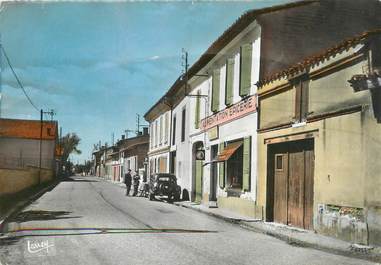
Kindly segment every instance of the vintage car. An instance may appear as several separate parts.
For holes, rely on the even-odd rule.
[[[149,185],[149,199],[152,200],[157,196],[165,196],[170,200],[180,200],[181,191],[181,187],[177,184],[177,180],[175,175],[163,173],[157,173],[152,176]]]

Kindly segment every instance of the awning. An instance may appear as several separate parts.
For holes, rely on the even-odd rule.
[[[243,142],[244,141],[239,141],[227,145],[224,150],[222,150],[220,154],[214,159],[210,161],[203,164],[203,166],[205,166],[212,163],[218,163],[226,161],[242,146]]]
[[[227,145],[223,151],[218,155],[217,159],[219,162],[226,161],[230,158],[243,143],[242,141],[238,141],[240,142],[235,142]]]

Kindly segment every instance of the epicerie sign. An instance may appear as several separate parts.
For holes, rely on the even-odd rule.
[[[257,108],[256,103],[256,96],[254,95],[243,100],[217,113],[201,120],[201,124],[200,129],[203,130],[207,130],[217,125],[231,121],[242,117],[250,113],[255,112]]]

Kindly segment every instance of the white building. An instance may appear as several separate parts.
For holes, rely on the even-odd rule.
[[[149,165],[148,166],[149,175],[156,173],[169,173],[169,159],[170,137],[170,119],[171,111],[167,109],[170,108],[160,101],[144,116],[149,123],[150,137],[149,145],[148,160]]]

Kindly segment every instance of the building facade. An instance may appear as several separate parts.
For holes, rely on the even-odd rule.
[[[317,231],[356,243],[367,244],[381,244],[380,229],[381,214],[380,209],[381,203],[380,196],[381,188],[379,174],[381,169],[380,158],[380,144],[381,136],[380,117],[381,91],[379,74],[381,69],[380,30],[368,32],[346,40],[328,49],[262,81],[258,91],[259,103],[258,172],[258,206],[263,208],[265,220]]]
[[[171,132],[170,128],[171,118],[172,112],[166,102],[159,101],[150,111],[145,114],[145,118],[149,124],[150,136],[149,141],[148,164],[148,175],[150,176],[155,173],[169,173],[170,169],[169,161],[170,153],[170,138],[171,140],[170,132]]]
[[[374,103],[378,92],[370,90],[353,95],[348,93],[349,79],[355,84],[372,85],[377,79],[369,80],[362,76],[358,81],[355,77],[364,73],[358,69],[370,69],[373,66],[364,64],[370,55],[358,55],[368,34],[352,42],[352,37],[365,31],[381,27],[380,17],[377,14],[381,10],[380,1],[354,2],[352,0],[303,1],[246,12],[215,41],[188,70],[188,73],[178,78],[161,99],[145,114],[151,125],[151,136],[156,133],[159,116],[170,113],[170,146],[158,148],[155,137],[151,137],[150,146],[151,159],[157,155],[166,155],[167,171],[176,174],[183,191],[182,198],[216,207],[222,207],[255,218],[333,234],[348,229],[341,237],[357,242],[377,241],[370,238],[378,233],[378,198],[357,197],[356,200],[345,200],[354,196],[354,190],[347,190],[352,195],[343,195],[338,186],[336,193],[329,189],[317,191],[317,182],[323,183],[315,177],[322,172],[332,181],[332,173],[342,169],[337,185],[351,185],[344,179],[344,174],[351,173],[340,163],[354,163],[349,145],[335,150],[333,143],[351,140],[348,134],[346,137],[327,133],[327,126],[344,126],[347,121],[343,121],[354,113],[368,113],[357,105],[369,105],[372,102],[375,111],[369,109],[368,114],[361,114],[362,121],[376,126],[371,113],[378,113],[378,105]],[[346,216],[339,220],[343,222],[343,227],[327,227],[336,221],[328,217],[336,215],[329,211],[332,209],[361,213],[356,220]],[[356,176],[362,176],[361,185],[378,185],[376,179],[360,173],[359,169],[370,171],[377,167],[367,164],[368,170],[362,162],[362,167],[356,169]],[[157,160],[150,160],[152,172],[157,172]],[[360,155],[379,157],[375,154],[360,152],[355,157],[360,160]],[[334,157],[343,157],[342,162],[327,166],[335,161]],[[318,167],[317,151],[322,159]],[[377,194],[373,189],[362,193]],[[351,75],[342,72],[346,66]],[[318,58],[317,65],[308,63]],[[318,73],[313,75],[305,74],[313,70]],[[311,85],[305,94],[304,86]],[[352,224],[352,228],[345,226],[345,222]],[[366,97],[365,94],[377,94],[376,96]],[[294,197],[285,197],[290,191]],[[349,38],[350,41],[343,43],[342,40]],[[361,221],[371,217],[370,222]],[[357,139],[363,148],[364,142]],[[355,132],[347,126],[345,130]],[[361,136],[366,132],[359,129]],[[340,93],[336,98],[332,93]],[[367,231],[373,234],[366,237]]]

